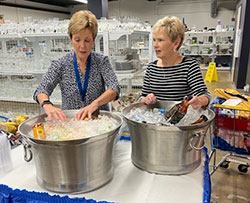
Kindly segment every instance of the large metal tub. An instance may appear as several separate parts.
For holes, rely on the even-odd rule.
[[[138,108],[144,106],[149,109],[156,108],[164,108],[168,111],[177,102],[169,102],[158,102],[153,105],[146,105],[142,103],[135,103],[123,109],[122,113],[128,126],[132,140],[132,151],[131,158],[134,165],[146,171],[159,174],[167,174],[176,175],[190,173],[201,164],[201,151],[204,146],[204,139],[208,129],[215,116],[214,112],[207,108],[208,114],[208,121],[204,123],[187,126],[159,126],[152,124],[148,124],[140,123],[129,119],[125,116],[134,108]]]
[[[117,128],[107,133],[84,139],[61,141],[54,141],[35,139],[32,134],[32,126],[38,122],[44,122],[46,115],[44,114],[24,121],[19,127],[19,131],[24,138],[25,160],[30,161],[34,155],[36,170],[36,178],[39,185],[48,190],[65,193],[71,193],[86,192],[97,188],[103,185],[112,179],[113,175],[112,157],[113,153],[113,147],[116,136],[122,123],[121,117],[110,112],[100,111],[100,114],[104,114],[114,118],[119,123]],[[68,110],[64,112],[67,117],[70,118],[74,117],[76,110]]]

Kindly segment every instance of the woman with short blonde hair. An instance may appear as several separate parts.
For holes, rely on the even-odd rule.
[[[72,35],[77,33],[82,30],[88,28],[92,32],[94,40],[96,38],[98,30],[98,25],[97,20],[95,16],[92,12],[85,10],[84,11],[80,11],[74,14],[70,20],[68,28],[68,33],[70,37],[70,39],[72,39]]]
[[[154,103],[158,100],[177,101],[181,101],[187,96],[194,96],[189,102],[193,107],[195,109],[199,109],[204,106],[208,106],[211,96],[204,82],[199,66],[196,59],[187,57],[180,55],[178,51],[182,44],[185,32],[184,26],[180,20],[176,16],[169,17],[167,16],[157,21],[153,27],[153,37],[155,53],[158,59],[148,65],[145,75],[140,99],[143,103],[150,104]]]
[[[174,16],[168,17],[170,16],[167,16],[157,21],[155,25],[153,27],[153,32],[157,32],[157,31],[161,30],[165,31],[169,38],[172,42],[176,41],[178,37],[182,40],[181,41],[177,50],[179,49],[182,44],[182,43],[184,39],[185,32],[185,28],[183,24],[180,20],[180,19]]]
[[[41,106],[47,115],[49,120],[55,119],[58,120],[66,120],[66,116],[61,109],[54,106],[49,98],[56,86],[59,85],[60,87],[62,99],[62,104],[61,108],[67,110],[72,109],[76,109],[80,110],[76,114],[76,119],[81,120],[85,118],[91,119],[93,114],[98,110],[109,110],[107,103],[118,98],[120,89],[116,75],[109,61],[108,57],[93,51],[94,44],[98,29],[98,24],[95,15],[89,11],[79,11],[71,17],[68,28],[68,32],[74,50],[61,58],[53,61],[47,72],[43,77],[34,94],[34,98]]]

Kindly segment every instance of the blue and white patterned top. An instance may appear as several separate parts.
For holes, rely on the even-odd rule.
[[[62,102],[62,109],[66,110],[75,109],[79,109],[85,106],[90,104],[92,102],[108,89],[115,90],[119,96],[120,90],[117,78],[115,73],[112,68],[110,63],[108,57],[95,52],[91,52],[91,63],[87,90],[86,95],[83,102],[78,88],[75,74],[73,62],[73,52],[67,54],[61,58],[53,61],[47,72],[43,77],[38,87],[35,91],[33,97],[36,102],[38,93],[44,93],[50,96],[57,85],[59,84],[61,92]],[[84,76],[79,69],[82,84],[84,84]],[[108,110],[108,106],[107,104],[100,107],[100,109],[104,110]]]

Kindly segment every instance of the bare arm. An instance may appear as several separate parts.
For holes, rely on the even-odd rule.
[[[96,103],[97,103],[98,106],[101,106],[116,99],[117,95],[117,92],[111,89],[106,90],[101,96],[100,96],[95,100],[91,103],[95,102]]]
[[[194,96],[189,102],[190,106],[191,104],[194,109],[199,109],[208,105],[209,101],[209,99],[207,96],[203,95],[200,95],[202,96]]]

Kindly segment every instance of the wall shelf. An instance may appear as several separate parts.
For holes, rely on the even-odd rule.
[[[63,56],[71,50],[72,50],[70,39],[66,33],[48,33],[44,34],[20,34],[0,35],[0,101],[1,102],[9,102],[15,105],[18,103],[25,103],[36,106],[40,108],[32,98],[34,92],[38,84],[42,77],[46,72],[52,61]],[[140,63],[144,62],[150,58],[150,54],[152,54],[152,48],[149,47],[151,33],[146,31],[102,31],[104,32],[99,32],[96,38],[95,49],[96,51],[105,55],[109,56],[111,62],[113,58],[113,50],[119,51],[128,47],[132,47],[138,51]],[[126,81],[127,92],[132,91],[132,78],[143,70],[141,66],[133,70],[115,71],[119,81]],[[56,105],[60,105],[61,103],[59,87],[56,87],[51,97],[52,102]],[[112,46],[116,43],[117,47]],[[142,43],[144,47],[141,46]]]
[[[186,32],[183,44],[180,48],[179,51],[182,55],[186,56],[190,56],[196,58],[198,62],[203,68],[208,66],[209,62],[215,62],[219,66],[218,69],[223,69],[230,70],[231,65],[232,61],[232,54],[233,42],[234,32],[232,31],[218,32],[214,31],[208,32],[195,32]],[[227,64],[227,67],[224,65]]]

